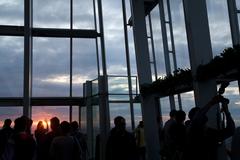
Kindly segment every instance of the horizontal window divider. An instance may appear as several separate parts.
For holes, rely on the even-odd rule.
[[[35,37],[51,37],[70,38],[96,38],[101,36],[102,35],[95,30],[87,29],[66,29],[48,28],[32,28],[32,36]],[[24,26],[14,26],[0,25],[0,35],[3,36],[24,36]]]
[[[34,106],[71,106],[69,105],[76,106],[82,106],[86,105],[86,101],[85,98],[81,97],[35,97],[31,98],[31,105]],[[12,97],[14,98],[6,97],[8,98],[0,98],[0,107],[3,106],[23,106],[23,98],[19,97],[19,98]]]

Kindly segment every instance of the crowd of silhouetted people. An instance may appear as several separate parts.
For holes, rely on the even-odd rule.
[[[216,95],[204,107],[195,107],[190,110],[188,114],[188,120],[186,120],[186,113],[182,110],[171,110],[169,114],[170,118],[163,127],[159,127],[159,140],[160,148],[159,153],[162,160],[218,160],[220,156],[228,156],[232,160],[240,160],[240,128],[235,129],[235,125],[228,108],[229,100],[220,95]],[[14,122],[14,127],[11,129],[11,119],[5,119],[3,127],[0,131],[0,160],[85,160],[89,160],[89,155],[86,140],[86,136],[79,131],[79,124],[75,121],[70,123],[66,121],[61,121],[56,117],[50,118],[50,132],[46,122],[41,121],[37,124],[37,128],[32,135],[31,130],[33,121],[27,117],[23,116],[18,118]],[[133,133],[126,130],[126,123],[125,118],[121,116],[114,117],[114,126],[109,133],[106,145],[106,160],[143,160],[147,159],[144,131],[144,122],[140,121]],[[100,135],[96,136],[96,148],[95,159],[99,160],[100,154]],[[230,137],[232,137],[232,145],[231,149],[225,149],[224,141]],[[214,110],[215,116],[212,113],[210,117],[215,118],[215,125],[211,124],[208,116],[209,110]],[[221,104],[220,111],[217,104]]]
[[[79,131],[79,127],[78,122],[75,121],[70,123],[66,121],[62,121],[60,124],[60,120],[56,117],[50,118],[50,125],[51,131],[49,131],[48,124],[46,122],[46,128],[43,121],[39,121],[35,130],[34,134],[31,133],[31,129],[33,122],[31,119],[25,116],[15,119],[13,128],[11,128],[12,119],[6,119],[2,128],[0,131],[0,159],[3,160],[66,160],[88,160],[88,152],[86,140],[86,136]]]
[[[170,118],[163,127],[159,127],[159,131],[160,149],[159,153],[162,160],[220,160],[220,156],[223,159],[240,160],[240,128],[235,129],[235,125],[228,108],[229,100],[220,95],[217,95],[211,99],[209,103],[202,107],[195,107],[190,110],[188,114],[188,120],[186,120],[186,113],[182,110],[172,110],[170,113]],[[144,131],[144,125],[142,120],[136,129],[135,128],[134,134],[127,131],[125,119],[121,116],[117,116],[114,120],[115,127],[110,131],[107,143],[107,147],[106,160],[144,160],[148,158],[145,150]],[[227,149],[224,143],[230,137],[232,137],[232,144],[231,151]],[[215,120],[213,125],[209,119],[208,114],[210,110],[214,110],[211,116]],[[215,104],[221,104],[220,111],[218,109],[218,105]]]

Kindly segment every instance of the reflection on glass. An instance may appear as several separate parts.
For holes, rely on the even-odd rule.
[[[79,122],[79,106],[72,106],[72,121],[76,121]]]
[[[19,117],[22,116],[23,112],[23,107],[19,106],[7,106],[3,107],[0,107],[0,128],[2,128],[3,124],[5,119],[11,119],[12,121],[11,127],[12,126],[13,128],[14,124],[14,120]]]
[[[14,37],[2,36],[0,39],[1,43],[0,44],[0,56],[1,54],[0,63],[1,64],[0,71],[1,75],[0,76],[0,97],[22,97],[23,95],[23,65],[24,43],[23,45],[24,39],[21,37]]]
[[[92,106],[93,112],[93,148],[94,152],[93,150],[93,155],[95,155],[96,143],[96,139],[97,135],[101,134],[100,133],[100,119],[99,114],[100,116],[99,110],[99,106],[95,105],[97,106]]]
[[[131,130],[131,119],[130,108],[128,103],[110,103],[109,106],[110,116],[111,128],[114,127],[114,118],[118,116],[121,116],[125,118],[126,122],[126,126],[127,130]]]
[[[33,0],[33,23],[34,27],[47,28],[70,28],[70,1],[62,0]]]
[[[109,94],[113,93],[114,94],[129,94],[128,85],[128,78],[126,77],[113,77],[109,76],[108,79],[109,90]]]
[[[68,121],[69,123],[69,106],[32,106],[32,115],[33,123],[32,130],[33,132],[36,128],[38,122],[41,121],[47,121],[49,125],[50,123],[50,119],[53,117],[58,117],[61,123],[63,121]]]
[[[0,25],[13,25],[22,26],[24,23],[24,0],[1,0],[0,3],[0,9],[1,7],[0,14]]]
[[[83,94],[82,84],[86,82],[88,80],[92,80],[96,78],[97,76],[97,65],[96,50],[95,43],[94,39],[73,39],[73,96],[82,96]]]
[[[70,64],[69,43],[69,39],[59,38],[34,38],[33,41],[33,96],[48,97],[46,96],[54,97],[65,96],[69,96],[70,78],[69,70]]]
[[[80,127],[81,125],[80,129],[81,127],[81,132],[83,133],[87,133],[87,112],[86,107],[81,107],[81,120]]]

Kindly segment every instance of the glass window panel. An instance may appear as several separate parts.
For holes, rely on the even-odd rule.
[[[131,119],[130,108],[128,103],[111,103],[109,104],[110,112],[110,116],[111,128],[114,127],[114,118],[118,116],[121,116],[125,118],[126,122],[126,128],[127,130],[131,130]]]
[[[169,119],[170,107],[169,97],[165,97],[160,99],[161,106],[162,118],[163,124]]]
[[[207,5],[209,22],[210,32],[212,45],[213,51],[213,56],[218,55],[222,52],[224,48],[232,46],[230,28],[229,21],[227,3],[227,1],[223,0],[219,0],[217,1],[207,1]]]
[[[17,106],[6,106],[2,107],[1,105],[0,110],[0,128],[2,128],[5,119],[11,119],[12,121],[11,127],[12,126],[13,128],[14,124],[14,120],[19,117],[22,116],[23,112],[23,107]]]
[[[190,64],[188,50],[188,46],[187,41],[185,24],[184,13],[183,7],[182,0],[176,0],[174,1],[170,1],[171,9],[172,20],[173,30],[174,40],[175,46],[175,50],[177,62],[177,67],[182,68],[190,68]]]
[[[109,100],[112,101],[119,101],[123,100],[124,101],[128,101],[129,99],[129,95],[113,95],[109,94]]]
[[[23,70],[24,44],[24,39],[21,37],[14,37],[2,36],[0,39],[1,43],[0,44],[0,57],[1,55],[0,62],[0,74],[1,72],[0,79],[1,83],[0,84],[0,97],[22,97],[23,95]]]
[[[184,93],[181,94],[182,106],[183,111],[187,112],[186,113],[186,116],[190,110],[191,109],[196,106],[195,103],[194,96],[194,92],[192,91]],[[188,117],[187,115],[186,118],[187,120],[188,118]]]
[[[76,121],[79,122],[79,106],[72,106],[72,121]]]
[[[70,78],[69,71],[70,64],[69,43],[69,39],[57,38],[34,38],[33,41],[33,96],[38,96],[42,97],[51,96],[55,97],[62,96],[69,96],[69,91],[70,83],[69,76]]]
[[[20,26],[24,25],[24,0],[1,0],[0,3],[0,9],[1,7],[0,13],[0,17],[1,17],[0,21],[0,25],[16,25]]]
[[[107,57],[106,58],[108,70],[108,74],[121,75],[126,75],[127,72],[125,51],[124,36],[123,24],[122,9],[122,1],[115,1],[103,0],[102,3],[103,8],[103,12],[104,18],[103,16],[104,25],[104,29],[105,37],[104,35],[106,52]]]
[[[82,96],[83,94],[82,84],[86,82],[88,80],[92,80],[96,78],[97,76],[97,64],[96,49],[95,40],[93,39],[73,39],[73,96]]]
[[[33,0],[33,25],[34,27],[47,28],[70,28],[70,1],[62,0]]]
[[[235,122],[236,127],[239,127],[240,125],[240,108],[239,91],[238,82],[236,81],[232,82],[231,82],[229,86],[225,89],[225,93],[222,95],[230,100],[229,106],[229,110]]]
[[[83,133],[87,133],[87,114],[86,107],[81,107],[81,124],[80,122],[81,126],[81,132]]]
[[[142,115],[141,104],[139,103],[134,103],[134,116],[135,126],[136,128],[139,123],[139,121],[142,121]]]
[[[164,74],[166,73],[165,64],[163,48],[162,33],[161,29],[160,20],[159,7],[155,7],[151,13],[152,15],[152,23],[154,39],[155,52],[157,68],[158,74],[159,76]]]
[[[76,29],[93,29],[95,28],[94,23],[94,17],[93,4],[93,0],[73,0],[73,28]]]
[[[40,121],[47,121],[49,125],[50,123],[50,119],[54,117],[58,117],[61,123],[63,121],[68,121],[69,123],[69,106],[32,106],[32,121],[33,119],[32,131],[35,131],[37,124]],[[50,125],[49,128],[50,130]]]
[[[96,146],[96,139],[98,135],[99,137],[100,131],[100,119],[99,114],[100,116],[99,110],[99,106],[97,105],[93,106],[92,105],[93,113],[93,151],[94,149],[93,153],[93,157],[95,156],[96,150],[95,152]]]
[[[110,95],[111,93],[116,94],[129,94],[128,83],[128,78],[126,77],[113,77],[109,76],[108,79],[109,91]]]

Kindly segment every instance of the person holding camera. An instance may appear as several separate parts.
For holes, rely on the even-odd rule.
[[[235,125],[230,113],[228,109],[228,106],[229,100],[225,98],[221,95],[219,94],[211,99],[209,103],[208,103],[197,111],[194,116],[190,126],[189,129],[187,137],[188,137],[187,142],[187,146],[185,151],[183,157],[184,160],[217,160],[218,158],[218,149],[219,145],[222,145],[222,142],[229,137],[233,135],[235,129]],[[226,125],[223,129],[223,127],[218,127],[217,129],[208,127],[207,125],[208,119],[206,115],[209,110],[213,107],[214,107],[219,103],[223,104],[222,105],[221,112],[223,112],[225,116],[226,120]],[[215,117],[218,118],[218,116]],[[221,113],[216,113],[219,114]]]

